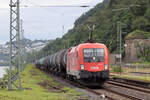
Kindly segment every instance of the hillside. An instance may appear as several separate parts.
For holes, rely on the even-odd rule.
[[[111,52],[116,52],[117,42],[117,22],[121,22],[122,24],[122,34],[123,40],[122,38],[122,43],[124,43],[124,39],[127,34],[135,30],[139,30],[147,32],[150,32],[150,8],[148,0],[104,0],[104,1],[96,6],[85,14],[80,17],[75,22],[73,29],[69,30],[62,38],[58,38],[55,40],[51,42],[46,46],[44,47],[42,52],[47,53],[45,54],[50,54],[60,50],[61,49],[68,48],[74,45],[85,42],[88,38],[89,32],[87,27],[87,23],[92,23],[96,25],[93,35],[95,42],[98,42],[106,44],[110,51]],[[117,9],[122,9],[120,10],[115,10]]]

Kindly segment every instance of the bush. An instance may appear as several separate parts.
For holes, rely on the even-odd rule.
[[[112,71],[115,72],[123,72],[123,69],[120,69],[120,66],[114,66],[113,68],[112,66]]]
[[[145,61],[150,62],[150,48],[146,45],[148,44],[140,44],[142,45],[138,45],[137,48],[139,49],[137,57],[140,58],[141,61]]]

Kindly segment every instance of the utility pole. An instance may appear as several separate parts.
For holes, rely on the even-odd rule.
[[[118,58],[120,59],[120,73],[121,75],[121,71],[122,57],[122,24],[119,20],[117,23],[117,49],[119,56],[118,54]],[[119,49],[120,47],[120,51]]]
[[[120,67],[122,63],[122,27],[121,22],[119,26],[120,26],[120,30],[119,28],[120,32]],[[121,72],[121,67],[120,70]]]
[[[120,50],[119,49],[120,53],[119,51],[120,55],[119,54],[120,58],[120,65],[122,62],[122,24],[119,20],[118,25],[118,33],[117,31],[118,35],[118,39]]]
[[[117,54],[119,54],[119,40],[120,28],[120,21],[117,21]],[[118,58],[119,58],[119,57],[118,56]]]
[[[9,61],[9,68],[10,66],[9,73],[8,89],[8,90],[12,90],[13,89],[13,85],[14,86],[20,90],[22,89],[21,86],[20,71],[20,1],[18,0],[10,0],[10,6],[9,4],[10,8],[10,46]],[[12,68],[14,67],[16,71],[14,74]],[[19,80],[18,81],[18,82],[15,81]]]

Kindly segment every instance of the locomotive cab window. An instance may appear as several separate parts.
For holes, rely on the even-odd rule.
[[[88,48],[83,50],[84,58],[84,62],[104,62],[104,49],[102,48]]]

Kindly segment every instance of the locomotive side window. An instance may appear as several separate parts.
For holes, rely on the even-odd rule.
[[[78,52],[76,52],[76,56],[78,60]]]
[[[87,48],[89,49],[85,49],[83,50],[84,56],[84,62],[104,62],[104,49],[102,48]]]

